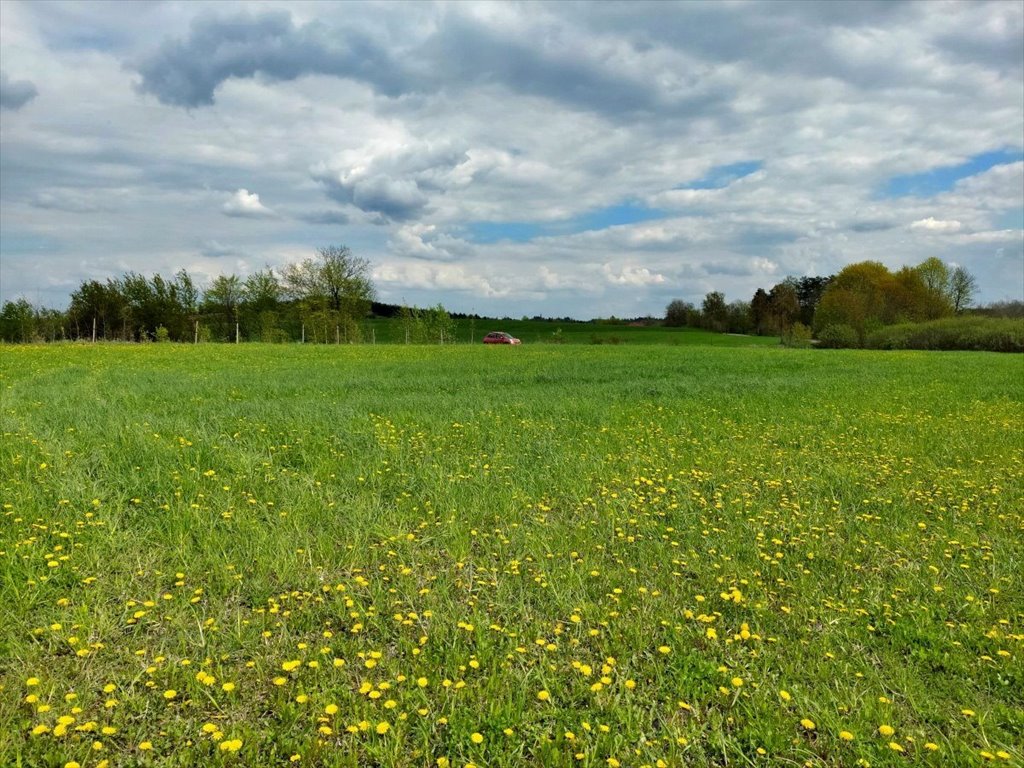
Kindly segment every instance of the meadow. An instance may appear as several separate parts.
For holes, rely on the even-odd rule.
[[[747,346],[675,345],[374,346],[113,344],[0,347],[0,765],[49,767],[188,766],[786,766],[1021,765],[1024,760],[1024,358],[1016,355],[791,349]]]

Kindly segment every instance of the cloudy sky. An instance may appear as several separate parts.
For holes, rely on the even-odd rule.
[[[874,258],[894,268],[933,256],[968,268],[978,279],[982,301],[1024,298],[1024,7],[1020,2],[625,3],[29,2],[2,0],[0,15],[0,296],[60,307],[83,279],[187,269],[201,282],[309,257],[317,246],[343,243],[370,260],[380,299],[496,315],[621,316],[660,314],[673,297],[698,302],[710,289],[741,299],[790,275],[831,274],[851,262]]]

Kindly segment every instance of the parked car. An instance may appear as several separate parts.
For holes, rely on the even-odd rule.
[[[522,343],[520,339],[516,338],[505,332],[490,332],[484,337],[483,342],[485,344],[506,344],[517,345]]]

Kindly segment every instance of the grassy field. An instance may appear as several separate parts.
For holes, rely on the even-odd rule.
[[[554,320],[540,320],[460,319],[455,321],[455,343],[481,343],[484,335],[491,331],[504,331],[522,340],[524,344],[659,345],[686,346],[772,346],[780,344],[778,337],[723,334],[690,327],[673,328],[660,326],[634,326],[620,323],[576,322],[565,323]],[[404,330],[400,321],[392,318],[376,318],[362,322],[361,329],[365,343],[373,339],[383,343],[404,343]]]
[[[3,437],[0,451],[0,766],[166,766],[864,766],[1022,764],[1024,742],[1024,357],[975,353],[893,353],[665,345],[484,347],[177,345],[0,347]]]

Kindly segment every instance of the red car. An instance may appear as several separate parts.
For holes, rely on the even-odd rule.
[[[505,332],[491,332],[486,335],[483,340],[483,344],[504,344],[517,345],[522,343],[520,339],[516,338]]]

